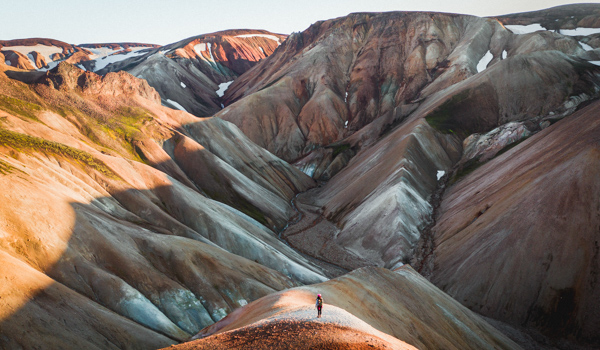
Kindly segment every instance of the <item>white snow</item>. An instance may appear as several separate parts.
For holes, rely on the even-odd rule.
[[[86,71],[86,68],[81,64],[77,64],[74,66],[76,66],[84,71]]]
[[[438,182],[445,174],[445,171],[441,170],[438,170],[437,173],[437,178]]]
[[[113,49],[109,47],[102,47],[98,48],[87,48],[85,49],[91,52],[96,56],[94,58],[107,56],[123,49],[121,48],[117,49]]]
[[[347,102],[348,93],[346,90],[345,95],[344,102]]]
[[[300,170],[308,176],[311,177],[313,176],[316,170],[317,166],[317,164],[311,163],[306,165],[301,169]]]
[[[481,59],[477,65],[477,72],[481,72],[486,69],[487,65],[490,63],[493,58],[493,57],[492,53],[488,50],[487,52]]]
[[[259,48],[263,54],[267,55],[265,51],[262,47],[259,47]]]
[[[600,28],[586,28],[580,27],[582,28],[570,29],[562,29],[558,32],[561,34],[569,36],[586,36],[594,34],[600,33]]]
[[[600,61],[588,61],[588,62],[598,66],[600,66]]]
[[[242,35],[238,35],[234,37],[242,38],[259,37],[263,37],[268,39],[273,40],[278,42],[278,45],[281,45],[281,41],[280,40],[277,36],[265,34],[246,34]]]
[[[6,60],[5,63],[6,65],[11,66],[11,61],[10,60]]]
[[[58,53],[62,53],[63,49],[59,47],[55,46],[50,46],[39,44],[34,46],[18,46],[2,47],[2,51],[10,50],[12,51],[16,51],[24,55],[28,55],[31,51],[36,51],[44,57],[46,62],[50,62],[53,60],[49,57],[53,54]]]
[[[344,127],[347,128],[348,124],[348,121],[345,121]]]
[[[186,88],[187,86],[182,82],[180,82],[180,84],[182,88]]]
[[[172,105],[176,107],[177,109],[187,112],[187,110],[177,102],[169,99],[167,99],[167,103],[168,102]]]
[[[212,48],[211,50],[212,44],[210,43],[200,43],[196,45],[195,44],[194,49],[198,55],[202,56],[202,52],[208,52],[210,56],[210,61],[215,62],[212,52]]]
[[[194,46],[194,49],[200,56],[202,52],[206,51],[206,43],[200,43]]]
[[[110,64],[118,62],[127,59],[144,54],[141,52],[133,51],[124,53],[111,55],[97,59],[95,62],[94,72],[104,68]]]
[[[539,24],[535,23],[537,24],[523,25],[506,25],[505,27],[510,30],[515,34],[524,34],[533,33],[537,31],[545,31],[546,29]]]
[[[60,63],[64,60],[59,60],[57,61],[53,61],[49,62],[47,67],[45,68],[41,68],[37,70],[40,71],[44,72],[50,70],[54,68]]]
[[[506,59],[507,57],[507,51],[505,50],[503,50],[502,55],[502,59]]]
[[[589,51],[594,50],[594,48],[587,44],[582,42],[579,42],[579,43],[585,51]]]
[[[221,97],[223,96],[225,92],[233,82],[233,80],[231,81],[219,84],[219,88],[216,92],[219,97]]]

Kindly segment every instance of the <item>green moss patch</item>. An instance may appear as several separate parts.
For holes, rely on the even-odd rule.
[[[1,160],[0,161],[0,174],[5,175],[12,173],[16,168],[15,168],[9,164]]]
[[[457,109],[457,105],[468,99],[470,93],[468,89],[453,96],[426,116],[426,120],[430,126],[443,133],[448,134],[456,133],[460,128],[459,124],[455,120],[455,110]]]
[[[40,122],[35,113],[42,110],[43,108],[36,104],[28,102],[15,98],[4,95],[0,95],[0,109],[6,112],[17,116],[21,116],[35,121]]]
[[[333,158],[334,158],[341,153],[351,148],[351,145],[347,143],[343,143],[339,144],[335,144],[327,146],[327,148],[331,148],[333,151],[333,155],[332,153]]]
[[[70,147],[66,145],[36,137],[18,133],[0,128],[0,145],[13,148],[18,151],[23,152],[33,151],[48,154],[52,154],[62,156],[69,158],[94,169],[105,175],[115,178],[119,178],[108,166],[87,152]]]

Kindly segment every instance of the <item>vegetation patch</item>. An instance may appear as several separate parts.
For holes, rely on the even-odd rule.
[[[468,89],[453,96],[426,116],[426,120],[430,126],[445,134],[453,134],[462,129],[455,119],[455,112],[458,104],[468,99],[470,92]]]
[[[0,145],[12,148],[22,152],[33,151],[62,156],[69,158],[94,169],[105,175],[115,178],[119,178],[108,166],[87,152],[70,147],[66,145],[36,137],[18,133],[0,128]]]
[[[15,98],[4,95],[0,95],[0,109],[8,113],[15,115],[24,117],[35,121],[40,122],[36,115],[36,112],[40,111],[44,108],[36,104],[28,102]]]
[[[15,168],[11,165],[1,160],[0,161],[0,174],[5,175],[12,173],[16,168]]]
[[[351,145],[347,143],[342,143],[338,144],[335,144],[327,146],[327,148],[331,148],[333,151],[333,155],[332,153],[333,158],[334,158],[341,153],[351,148]]]

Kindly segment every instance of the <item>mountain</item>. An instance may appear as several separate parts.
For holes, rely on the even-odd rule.
[[[145,80],[158,91],[164,105],[189,112],[200,117],[207,117],[222,109],[222,97],[233,80],[275,51],[288,36],[261,30],[229,30],[188,38],[166,46],[138,43],[98,43],[74,45],[51,39],[36,38],[19,40],[0,41],[0,51],[5,56],[4,63],[18,69],[47,71],[63,61],[75,64],[83,70],[96,72],[103,75],[109,72],[126,71]]]
[[[513,148],[484,164],[456,182],[444,194],[436,224],[433,228],[435,244],[432,281],[474,311],[507,322],[541,329],[549,334],[575,334],[579,337],[597,342],[600,323],[597,300],[600,296],[600,287],[597,282],[598,274],[598,243],[600,239],[599,184],[596,173],[600,160],[598,150],[600,104],[596,101],[565,119],[528,138]]]
[[[38,38],[33,38],[29,39],[21,39],[4,41],[0,41],[0,51],[5,57],[5,64],[16,68],[29,70],[36,69],[49,68],[56,61],[60,61],[72,57],[86,57],[91,53],[84,49],[67,43],[52,39]]]
[[[370,264],[393,269],[409,262],[445,290],[476,311],[516,326],[535,328],[554,338],[559,334],[596,345],[599,326],[593,315],[596,286],[583,287],[576,284],[596,280],[593,268],[598,262],[593,243],[597,236],[594,212],[578,224],[585,232],[571,227],[561,235],[581,237],[588,245],[583,261],[570,269],[545,270],[547,258],[538,254],[512,255],[508,243],[472,262],[485,279],[470,284],[472,251],[492,243],[490,233],[474,232],[468,247],[461,232],[478,214],[466,214],[464,207],[475,208],[468,199],[473,187],[463,187],[456,194],[462,206],[449,214],[464,226],[436,226],[438,205],[445,209],[444,188],[458,186],[457,179],[470,176],[470,171],[526,138],[546,130],[597,98],[599,89],[598,53],[583,42],[596,35],[574,36],[542,30],[517,34],[496,19],[449,14],[396,12],[377,14],[356,14],[315,24],[303,32],[291,35],[275,53],[235,81],[224,95],[229,106],[215,116],[236,124],[250,139],[324,183],[317,188],[299,195],[295,204],[304,216],[282,234],[294,248],[350,270]],[[545,233],[546,216],[520,222],[530,224],[528,242],[538,242],[545,252],[566,248],[565,257],[580,255],[580,247],[563,244]],[[525,264],[536,266],[536,282],[525,280],[516,286],[511,274],[489,273],[506,265],[517,269]],[[557,302],[563,289],[573,291],[568,313]],[[597,208],[592,196],[579,197],[578,208]],[[442,250],[441,241],[456,232],[456,243]],[[509,215],[516,207],[506,204],[498,215]],[[562,278],[566,272],[579,271],[579,279]],[[594,179],[582,186],[593,193]],[[454,263],[436,262],[438,254]],[[507,176],[516,176],[515,168],[506,168]],[[557,207],[546,215],[564,215]],[[498,170],[481,180],[497,179]],[[556,292],[535,297],[545,288]],[[453,269],[463,266],[461,280]],[[510,231],[524,235],[524,228]],[[548,187],[537,187],[539,195]],[[587,147],[596,147],[588,138]],[[558,185],[564,180],[551,178]],[[480,264],[484,256],[488,264]]]
[[[203,35],[158,48],[125,44],[85,45],[79,55],[111,54],[115,62],[95,72],[103,59],[63,62],[50,69],[27,69],[6,65],[6,55],[28,56],[14,48],[0,52],[0,199],[0,270],[5,282],[0,287],[0,348],[162,348],[198,338],[181,348],[316,346],[320,348],[424,348],[591,349],[600,347],[598,223],[598,123],[600,72],[594,17],[600,5],[574,5],[529,13],[486,18],[463,15],[419,12],[359,13],[320,22],[287,37],[263,31],[236,30]],[[326,307],[323,319],[314,319],[314,294],[323,293]]]
[[[111,71],[126,71],[145,80],[159,92],[164,105],[189,112],[199,117],[211,116],[222,108],[222,96],[232,81],[263,59],[272,54],[287,36],[262,30],[229,30],[189,38],[150,51],[108,66],[97,73],[102,74]]]
[[[2,236],[2,275],[6,278],[0,290],[3,335],[0,347],[119,348],[155,348],[185,339],[241,305],[272,292],[300,284],[325,281],[322,269],[298,254],[276,238],[275,232],[294,214],[289,201],[294,194],[313,186],[312,180],[286,163],[254,145],[231,124],[218,119],[201,120],[188,114],[161,106],[158,94],[144,81],[122,72],[99,76],[62,62],[30,86],[1,74],[0,164],[3,200],[12,204],[1,208]]]
[[[5,57],[5,64],[17,68],[27,70],[40,70],[44,71],[56,67],[59,63],[64,61],[69,63],[76,64],[82,69],[94,71],[99,70],[105,67],[110,63],[114,63],[133,55],[139,54],[139,50],[159,47],[158,45],[134,43],[122,43],[90,44],[74,45],[52,39],[38,38],[32,38],[30,39],[24,39],[5,41],[0,41],[0,51]]]
[[[194,338],[200,339],[175,347],[177,349],[241,349],[249,347],[264,349],[288,349],[297,346],[301,348],[398,349],[520,349],[520,347],[473,313],[438,289],[409,267],[405,266],[394,272],[380,268],[361,268],[343,276],[320,284],[295,288],[271,294],[235,311],[220,321],[205,329]],[[324,303],[322,318],[315,318],[314,298],[317,293],[323,294]],[[353,334],[361,334],[357,340]]]

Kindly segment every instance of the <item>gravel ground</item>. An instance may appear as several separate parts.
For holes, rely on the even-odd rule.
[[[346,349],[351,350],[374,349],[415,349],[415,348],[379,331],[340,308],[324,305],[321,319],[317,317],[316,307],[304,306],[287,309],[250,325],[195,341],[171,347],[178,350],[196,350],[213,349],[217,350],[232,349],[276,349],[326,349],[339,350]]]

